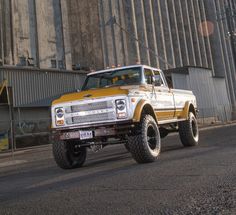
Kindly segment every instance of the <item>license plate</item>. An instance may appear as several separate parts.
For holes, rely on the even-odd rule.
[[[79,131],[81,141],[82,140],[89,139],[93,138],[93,134],[92,131]]]
[[[78,139],[80,138],[80,133],[78,132],[65,132],[67,133],[63,133],[60,137],[61,140]]]

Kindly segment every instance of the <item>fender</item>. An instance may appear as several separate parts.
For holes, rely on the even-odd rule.
[[[186,102],[181,114],[180,113],[180,118],[183,119],[184,119],[188,120],[189,116],[189,111],[191,110],[194,114],[195,115],[196,115],[196,111],[193,104],[189,101]]]
[[[147,106],[150,110],[148,111],[151,111],[150,116],[151,114],[154,118],[156,122],[158,122],[157,119],[155,112],[153,108],[149,102],[145,100],[141,99],[143,100],[140,100],[136,106],[134,113],[133,120],[135,122],[140,122],[141,118],[141,115],[144,107]]]

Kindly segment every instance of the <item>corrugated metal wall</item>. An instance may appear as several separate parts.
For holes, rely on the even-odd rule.
[[[205,117],[215,116],[215,109],[217,106],[217,102],[216,95],[214,89],[213,79],[212,75],[212,71],[203,69],[194,68],[190,68],[189,71],[189,85],[198,99],[199,108],[200,110],[200,116]],[[226,91],[226,87],[223,88],[222,91]]]
[[[226,84],[224,78],[216,78],[212,76],[212,71],[207,69],[199,68],[192,68],[188,68],[178,69],[178,71],[173,70],[172,76],[173,84],[174,88],[181,89],[192,90],[197,99],[198,107],[199,111],[199,118],[205,118],[214,117],[218,120],[223,121],[227,121],[231,119],[232,115],[232,108],[227,92]]]
[[[58,96],[64,93],[75,91],[75,90],[80,88],[84,80],[85,75],[78,72],[61,71],[32,69],[26,68],[11,68],[5,67],[7,68],[0,68],[0,83],[4,79],[8,80],[9,86],[13,86],[14,104],[15,107],[34,105],[32,104],[37,103],[40,107],[40,100],[44,106],[43,100],[51,100],[56,96]]]
[[[214,89],[216,96],[217,104],[216,111],[218,114],[218,118],[222,121],[228,121],[232,119],[232,107],[230,103],[229,96],[226,90],[221,90],[224,89],[225,89],[226,83],[225,84],[225,79],[219,78],[213,78]]]

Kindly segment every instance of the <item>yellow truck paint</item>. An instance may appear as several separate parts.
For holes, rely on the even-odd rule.
[[[155,119],[157,122],[163,120],[172,119],[174,115],[174,110],[154,110],[151,105],[152,104],[150,104],[145,100],[141,100],[137,105],[135,110],[133,120],[134,122],[138,122],[140,121],[142,112],[145,105],[149,105],[149,106],[152,110],[154,114],[152,115],[155,116]]]
[[[142,112],[145,105],[148,105],[152,108],[152,106],[145,100],[141,100],[137,105],[134,113],[133,120],[135,122],[140,122]],[[155,113],[153,109],[152,110],[153,112],[154,113]],[[155,120],[157,121],[157,117]]]
[[[188,119],[189,117],[189,113],[190,105],[192,105],[188,100],[185,104],[184,108],[179,114],[178,118],[181,119]]]
[[[154,113],[156,113],[156,116],[160,122],[162,120],[172,119],[174,116],[174,110],[166,110],[162,111],[164,110],[158,111],[158,110]]]
[[[121,89],[121,87],[109,87],[111,88],[95,89],[89,90],[80,92],[67,94],[62,96],[58,99],[53,101],[52,105],[54,105],[62,103],[75,101],[87,99],[91,99],[95,98],[112,96],[121,95],[126,95],[128,94],[128,90],[126,89]]]

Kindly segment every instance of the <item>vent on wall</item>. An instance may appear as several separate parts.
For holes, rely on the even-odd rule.
[[[26,66],[27,65],[27,61],[25,56],[21,56],[20,58],[19,56],[19,64],[17,65],[22,66]]]
[[[20,56],[19,59],[19,64],[18,62],[17,66],[35,66],[34,59],[34,58],[22,56]]]
[[[65,69],[64,64],[65,63],[61,60],[59,60],[58,63],[58,68],[61,69]]]
[[[57,61],[54,59],[52,59],[51,62],[51,68],[57,68]]]
[[[35,66],[34,58],[32,58],[28,57],[27,60],[27,66]]]
[[[51,68],[58,68],[62,70],[63,69],[65,69],[64,61],[63,60],[59,60],[57,61],[56,59],[52,59],[51,62]]]

